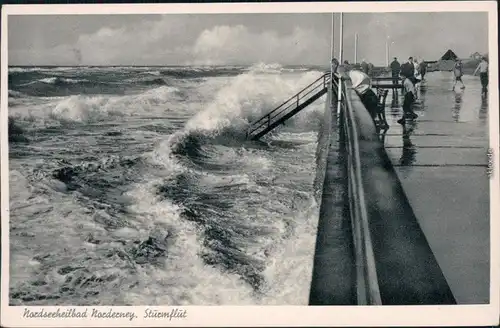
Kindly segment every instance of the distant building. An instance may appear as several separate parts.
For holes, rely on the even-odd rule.
[[[447,60],[445,61],[451,60],[455,61],[458,57],[453,51],[449,49],[441,58],[441,60]]]
[[[483,57],[482,56],[480,53],[476,52],[475,52],[469,56],[471,57],[470,58],[475,60],[479,60]]]
[[[453,68],[455,61],[458,57],[451,49],[450,49],[445,52],[445,53],[440,59],[437,64],[437,70],[442,71],[451,71]]]

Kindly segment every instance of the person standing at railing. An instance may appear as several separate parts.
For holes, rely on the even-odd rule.
[[[422,61],[421,61],[419,69],[421,77],[421,80],[424,81],[424,77],[427,71],[427,64],[422,58]]]
[[[481,61],[475,70],[473,74],[473,76],[475,76],[479,70],[480,75],[480,79],[482,87],[482,95],[484,95],[487,93],[488,81],[488,63],[485,56],[482,56]]]
[[[361,68],[363,73],[368,74],[369,68],[369,66],[365,59],[363,59],[361,63]]]
[[[412,79],[408,77],[404,79],[403,85],[404,89],[403,113],[403,117],[397,121],[400,124],[405,124],[406,119],[414,119],[419,116],[413,111],[412,107],[415,101],[415,84],[410,80]]]
[[[370,61],[368,64],[368,70],[367,74],[371,77],[373,77],[374,71],[374,66]]]
[[[348,60],[344,60],[343,65],[342,65],[345,72],[350,71],[352,67],[352,66],[349,62]]]
[[[330,74],[330,78],[329,87],[332,88],[333,88],[333,83],[334,77],[337,73],[337,72],[339,65],[339,61],[335,58],[334,57],[331,61]],[[331,102],[333,106],[334,103],[334,97],[331,97]]]
[[[330,70],[331,68],[330,72],[333,74],[337,73],[337,71],[339,64],[338,60],[335,58],[334,57],[331,61],[331,65]]]
[[[390,65],[390,69],[392,74],[393,82],[393,84],[398,84],[399,80],[399,76],[401,68],[401,66],[397,59],[397,57],[394,57],[394,59],[391,63]]]

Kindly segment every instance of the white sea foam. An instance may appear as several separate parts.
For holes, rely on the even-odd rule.
[[[9,67],[8,72],[11,73],[19,73],[32,72],[41,71],[42,69],[43,68],[33,67]]]
[[[193,117],[186,125],[186,130],[192,131],[217,132],[230,126],[236,129],[240,129],[246,127],[249,120],[257,118],[269,111],[321,76],[321,73],[312,71],[295,76],[287,76],[276,74],[260,74],[262,66],[258,65],[247,73],[239,75],[231,79],[230,83],[218,90],[213,101],[207,105],[205,109]],[[278,66],[272,66],[274,70]]]
[[[44,183],[53,190],[59,190],[61,194],[44,194],[34,198],[39,205],[21,210],[22,202],[34,195],[20,193],[15,202],[18,218],[42,211],[37,217],[37,224],[52,230],[40,233],[33,245],[40,245],[44,252],[51,254],[46,263],[38,264],[34,256],[38,251],[20,243],[15,246],[16,253],[12,258],[16,266],[14,285],[15,289],[32,288],[27,281],[34,273],[48,283],[49,293],[61,296],[60,300],[50,302],[74,303],[76,299],[91,303],[98,299],[101,304],[128,305],[151,304],[209,305],[306,304],[314,249],[316,206],[306,192],[288,187],[280,179],[284,181],[297,172],[305,175],[315,170],[301,163],[289,163],[289,158],[297,158],[297,150],[291,149],[279,154],[271,154],[266,150],[229,147],[215,144],[210,149],[215,164],[226,165],[232,169],[216,174],[205,172],[193,172],[172,154],[172,149],[192,133],[215,134],[226,128],[238,129],[247,125],[248,121],[266,112],[320,76],[321,72],[308,72],[276,74],[281,68],[277,65],[266,67],[261,65],[235,77],[218,77],[208,79],[194,89],[200,96],[187,95],[200,102],[201,108],[184,128],[158,142],[153,151],[145,155],[152,167],[140,172],[140,181],[131,186],[123,196],[127,199],[127,222],[116,229],[106,229],[102,223],[113,220],[106,211],[86,208],[78,204],[75,198],[65,193],[65,183],[43,178]],[[238,185],[246,193],[236,199],[231,213],[246,230],[252,233],[251,239],[234,237],[236,242],[252,260],[265,263],[263,295],[259,295],[235,272],[225,271],[221,266],[207,265],[203,259],[203,228],[181,217],[182,207],[158,195],[157,188],[169,178],[182,173],[198,175],[198,187],[215,188]],[[162,113],[172,106],[178,112],[182,101],[177,98],[175,88],[163,86],[137,94],[121,96],[76,96],[45,99],[35,108],[43,110],[41,116],[80,122],[104,119],[114,115],[133,115],[151,112]],[[158,263],[137,264],[125,256],[127,247],[153,236],[169,243],[165,257]],[[98,284],[83,287],[74,281],[86,281],[94,276],[104,280],[106,292],[95,298],[83,296],[90,290],[104,287]],[[70,276],[77,293],[61,295],[60,290]],[[77,270],[65,276],[57,272],[70,263],[74,266],[85,266],[85,270]],[[23,177],[14,175],[16,186],[26,191],[33,188]],[[297,136],[302,141],[316,140],[309,131]],[[313,142],[299,153],[314,155]],[[284,133],[281,140],[294,140],[293,135]],[[100,243],[92,243],[84,238],[90,235]],[[60,242],[68,246],[61,249]],[[50,210],[52,204],[58,205]]]

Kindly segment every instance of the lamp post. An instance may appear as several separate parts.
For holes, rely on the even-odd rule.
[[[339,36],[340,34],[339,47],[339,62],[343,64],[343,13],[340,13],[340,31]],[[337,115],[339,115],[340,114],[342,97],[342,85],[341,76],[339,76],[338,89],[337,97],[338,99]]]
[[[331,42],[330,61],[331,59],[330,68],[331,68],[330,73],[330,83],[329,88],[331,95],[330,94],[330,98],[332,101],[333,82],[334,72],[337,68],[339,66],[337,63],[337,67],[334,67],[334,61],[333,63],[334,55],[334,14],[332,11],[331,24]]]
[[[356,33],[355,36],[354,54],[354,64],[357,64],[357,54],[358,38],[358,33]]]
[[[390,50],[390,45],[391,47],[393,43],[394,45],[394,41],[391,41],[389,44],[390,36],[387,36],[386,41],[386,66],[389,66]]]
[[[331,20],[331,44],[330,59],[333,59],[334,57],[334,13],[332,13]]]
[[[386,41],[386,67],[390,66],[389,65],[389,36],[387,36]]]

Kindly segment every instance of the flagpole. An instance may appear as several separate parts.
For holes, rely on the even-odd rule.
[[[341,11],[340,16],[340,31],[339,36],[340,34],[339,43],[339,63],[342,64],[343,62],[343,14]],[[338,91],[337,96],[338,100],[337,115],[341,114],[340,113],[342,97],[342,78],[340,74],[339,76]]]

